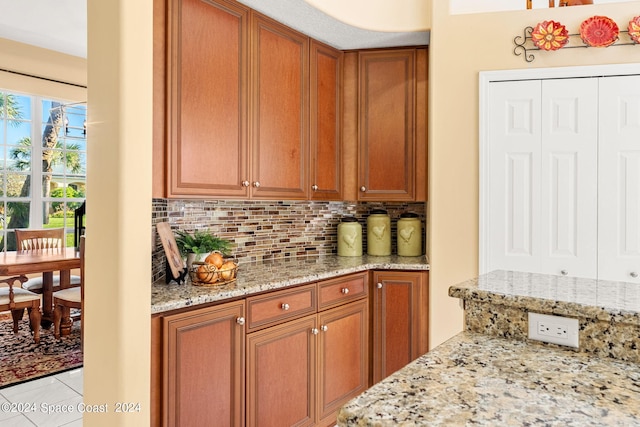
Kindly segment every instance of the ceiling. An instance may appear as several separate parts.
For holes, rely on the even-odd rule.
[[[86,58],[86,33],[87,29],[86,14],[86,0],[0,0],[0,37],[72,55]],[[425,45],[429,43],[429,31],[411,32],[383,32],[360,29],[339,21],[320,11],[302,0],[240,0],[240,2],[314,38],[341,50],[383,47]]]

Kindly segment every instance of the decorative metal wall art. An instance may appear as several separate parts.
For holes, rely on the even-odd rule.
[[[525,27],[522,36],[515,36],[514,41],[515,46],[513,51],[516,56],[524,55],[525,62],[532,62],[535,58],[534,51],[556,51],[561,49],[578,48],[619,46],[640,44],[640,16],[635,17],[629,21],[626,31],[620,31],[618,26],[612,19],[605,16],[592,16],[581,23],[578,33],[569,34],[564,24],[551,20],[540,22],[534,27]]]

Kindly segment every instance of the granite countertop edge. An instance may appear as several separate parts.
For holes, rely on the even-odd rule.
[[[486,274],[449,287],[448,294],[451,297],[483,303],[497,304],[512,307],[524,309],[535,312],[542,311],[564,316],[593,318],[601,321],[640,325],[640,312],[632,309],[621,308],[615,304],[593,303],[574,301],[568,301],[566,297],[555,296],[525,295],[498,290],[492,287],[491,275],[506,274],[512,272],[499,271]],[[600,283],[613,283],[586,279],[572,279],[581,284],[585,283],[595,287]],[[494,280],[503,288],[503,276]],[[561,287],[563,278],[552,278],[559,281]],[[543,277],[541,275],[531,274],[531,276]],[[527,288],[526,292],[531,292],[531,288]],[[527,274],[517,272],[515,274]],[[482,279],[482,284],[478,283]]]
[[[383,256],[365,256],[359,257],[341,257],[337,256],[303,257],[239,264],[237,281],[219,286],[195,286],[188,282],[180,285],[174,281],[167,284],[163,279],[152,284],[151,301],[151,315],[198,305],[240,298],[267,291],[280,289],[354,273],[372,270],[413,270],[428,271],[430,267],[426,256],[417,257]]]

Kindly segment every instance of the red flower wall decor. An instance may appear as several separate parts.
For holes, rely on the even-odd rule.
[[[628,33],[631,39],[636,43],[640,43],[640,16],[636,16],[629,22],[628,29]]]
[[[533,30],[531,36],[534,45],[543,50],[550,51],[554,51],[559,49],[567,43],[569,39],[568,32],[565,26],[558,22],[552,21],[544,21],[537,24]]]
[[[583,21],[580,27],[580,35],[583,42],[589,46],[596,47],[606,47],[615,43],[619,35],[619,29],[616,23],[611,19],[605,16],[594,16]]]

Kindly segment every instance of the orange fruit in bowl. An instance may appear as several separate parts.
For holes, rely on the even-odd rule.
[[[228,280],[233,278],[235,274],[235,268],[237,267],[235,263],[231,261],[227,261],[220,267],[219,272],[220,277],[224,280]]]
[[[208,255],[205,259],[205,263],[214,265],[215,267],[219,269],[223,264],[224,263],[224,259],[221,253],[217,252],[212,252],[212,253]]]
[[[218,277],[217,268],[213,265],[208,264],[204,264],[197,267],[196,275],[199,281],[206,283],[213,283],[217,281]]]

